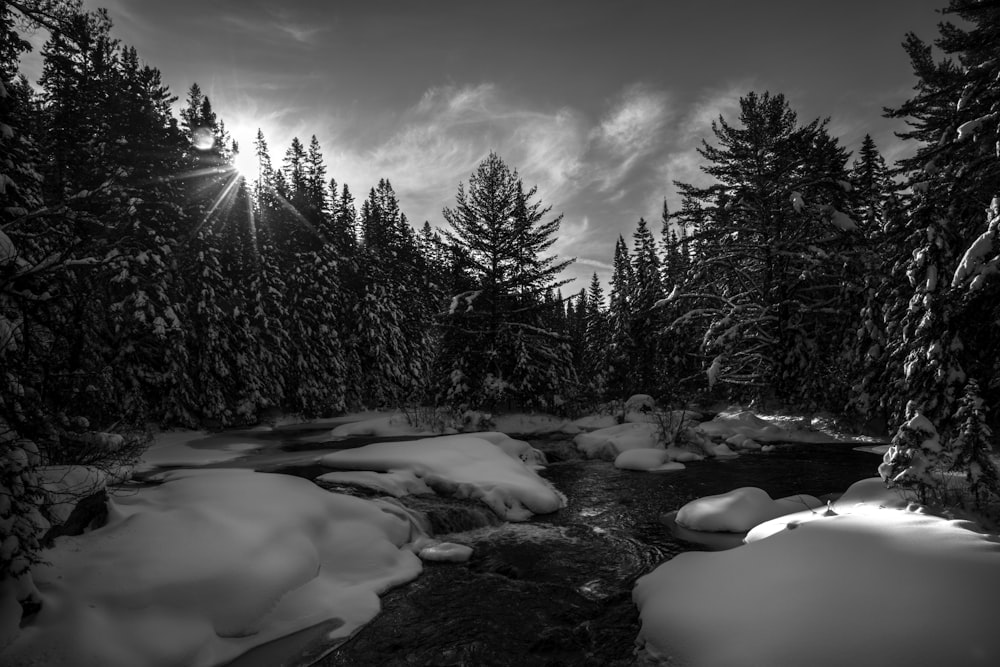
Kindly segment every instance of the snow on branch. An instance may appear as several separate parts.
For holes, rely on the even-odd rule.
[[[954,274],[952,281],[952,287],[957,287],[967,282],[970,291],[974,291],[980,288],[990,276],[1000,273],[1000,254],[998,254],[998,238],[1000,238],[1000,199],[994,197],[987,212],[988,222],[988,229],[974,241],[966,251]]]

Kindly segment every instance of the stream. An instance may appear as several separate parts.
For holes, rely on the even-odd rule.
[[[879,459],[845,445],[783,445],[767,453],[745,453],[738,457],[690,463],[684,471],[660,474],[616,470],[610,462],[583,459],[567,439],[531,440],[551,462],[541,473],[569,498],[567,508],[521,523],[503,523],[474,501],[429,497],[406,497],[400,502],[427,515],[438,538],[474,546],[473,557],[466,563],[427,563],[418,579],[383,595],[381,615],[332,650],[319,639],[321,628],[254,650],[232,664],[238,667],[273,665],[363,666],[444,665],[635,665],[634,642],[640,623],[630,595],[635,579],[681,552],[708,549],[674,537],[660,519],[692,499],[745,486],[759,486],[775,498],[800,493],[818,496],[841,492],[856,480],[873,475]],[[275,470],[311,478],[324,470],[305,465]],[[339,449],[359,445],[351,440],[330,444]],[[322,445],[303,447],[290,444],[284,450],[321,449]],[[296,657],[283,657],[292,649]]]

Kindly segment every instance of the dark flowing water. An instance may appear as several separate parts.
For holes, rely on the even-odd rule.
[[[568,507],[521,524],[503,523],[449,536],[450,540],[472,545],[476,549],[468,563],[425,563],[425,571],[416,581],[385,594],[382,614],[315,664],[327,667],[346,665],[631,665],[639,618],[630,596],[635,579],[679,553],[704,548],[673,537],[660,518],[697,497],[725,492],[740,486],[759,486],[776,498],[797,493],[818,495],[841,492],[856,480],[873,475],[879,459],[846,446],[793,445],[731,459],[692,463],[681,472],[658,474],[620,471],[607,462],[581,459],[568,441],[534,441],[533,445],[549,453],[551,464],[542,474],[568,496]],[[438,518],[437,528],[468,527],[443,517],[464,513],[454,503],[415,499],[403,501]]]

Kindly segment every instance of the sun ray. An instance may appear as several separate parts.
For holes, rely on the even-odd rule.
[[[230,208],[234,197],[234,190],[242,177],[235,169],[231,171],[226,183],[217,196],[201,221],[191,233],[192,237],[197,236],[208,223],[219,206],[226,202]]]

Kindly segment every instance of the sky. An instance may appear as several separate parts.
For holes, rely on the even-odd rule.
[[[198,83],[247,155],[260,127],[278,164],[293,136],[319,138],[330,176],[350,187],[359,203],[380,178],[389,178],[411,223],[444,226],[442,208],[454,205],[457,188],[491,150],[495,150],[563,221],[553,251],[578,260],[565,274],[574,281],[563,293],[584,289],[594,271],[606,282],[618,234],[629,240],[641,216],[658,232],[664,198],[674,210],[679,205],[673,181],[705,183],[696,149],[719,114],[734,121],[739,98],[750,91],[784,93],[803,123],[829,116],[831,132],[852,151],[869,132],[889,161],[908,151],[892,134],[904,126],[882,117],[882,108],[900,105],[909,96],[915,81],[901,43],[908,30],[932,41],[945,0],[698,0],[531,0],[477,1],[297,0],[83,0],[88,8],[106,7],[115,25],[114,34],[160,72],[182,102],[191,83]]]

